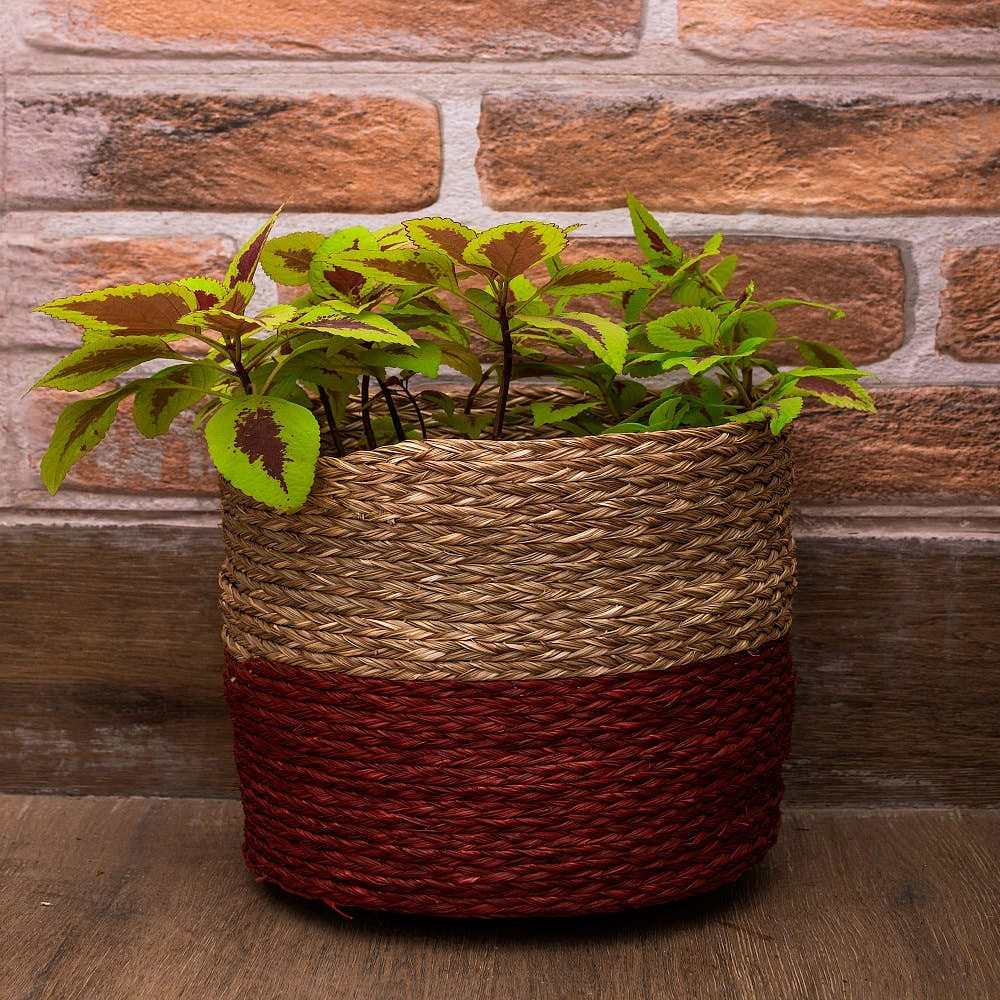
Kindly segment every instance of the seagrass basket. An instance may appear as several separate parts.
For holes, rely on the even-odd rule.
[[[795,565],[789,526],[790,467],[787,441],[759,429],[728,425],[666,432],[533,440],[412,442],[321,461],[311,499],[297,514],[281,515],[224,486],[223,519],[227,556],[221,575],[225,673],[245,815],[245,859],[255,874],[293,893],[348,907],[457,916],[565,915],[624,910],[696,894],[735,880],[767,852],[777,836],[795,684],[787,640]]]

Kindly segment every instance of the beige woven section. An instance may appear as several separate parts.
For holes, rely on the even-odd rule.
[[[228,556],[221,573],[224,642],[233,656],[243,660],[258,657],[297,666],[384,678],[478,680],[583,676],[656,669],[754,648],[788,632],[795,565],[789,526],[790,467],[787,442],[760,430],[731,426],[654,433],[501,442],[452,440],[412,442],[321,462],[308,505],[291,516],[275,512],[223,485],[223,527]]]

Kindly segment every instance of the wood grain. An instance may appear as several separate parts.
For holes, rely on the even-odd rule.
[[[358,913],[352,921],[254,882],[239,858],[239,805],[232,801],[35,797],[0,797],[0,914],[6,934],[0,958],[3,995],[11,1000],[171,1000],[313,1000],[661,1000],[666,997],[787,1000],[863,997],[867,1000],[946,1000],[993,997],[1000,980],[1000,935],[995,917],[1000,907],[1000,812],[799,810],[789,814],[776,850],[752,873],[734,886],[679,904],[611,917],[522,921],[472,922]]]
[[[0,661],[0,753],[9,763],[0,775],[0,791],[225,796],[235,795],[229,726],[221,695],[216,576],[222,545],[214,529],[142,527],[116,529],[0,528],[0,636],[5,654]],[[995,614],[1000,587],[1000,542],[812,538],[800,542],[800,583],[793,634],[801,684],[789,779],[789,803],[803,805],[1000,805],[1000,618]]]

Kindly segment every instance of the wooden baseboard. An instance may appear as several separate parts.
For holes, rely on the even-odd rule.
[[[234,796],[235,792],[229,728],[221,693],[216,582],[222,544],[215,529],[175,527],[63,528],[32,526],[0,529],[0,638],[4,654],[0,663],[0,792],[132,795]],[[801,682],[792,761],[788,767],[789,803],[803,806],[1000,805],[998,725],[1000,714],[1000,624],[995,603],[1000,592],[1000,541],[813,538],[800,542],[800,582],[793,633]]]

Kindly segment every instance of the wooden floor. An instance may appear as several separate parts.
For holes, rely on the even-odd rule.
[[[467,922],[359,913],[351,920],[256,883],[241,865],[239,804],[227,800],[0,796],[0,995],[5,1000],[32,998],[247,1000],[341,1000],[675,1000],[819,998],[983,1000],[1000,996],[1000,812],[985,810],[797,810],[788,812],[779,844],[766,861],[736,886],[684,903],[620,916],[546,921]]]

